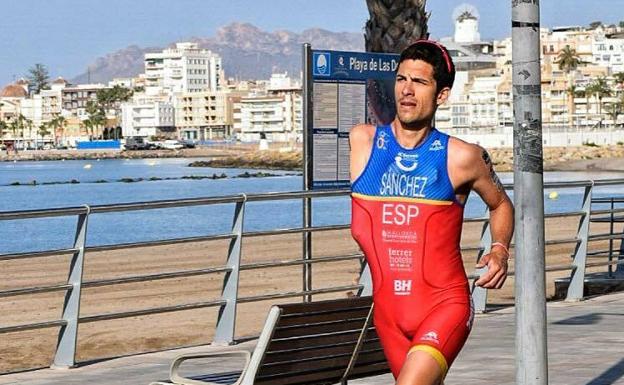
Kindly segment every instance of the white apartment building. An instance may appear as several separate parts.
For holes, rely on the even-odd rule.
[[[62,114],[63,110],[62,90],[69,84],[63,79],[59,77],[51,83],[50,89],[40,91],[40,95],[42,100],[42,119],[47,122]]]
[[[270,141],[283,142],[301,141],[303,133],[302,118],[302,96],[300,83],[294,81],[285,74],[273,74],[270,80],[264,84],[264,88],[241,98],[233,105],[233,128],[238,138],[243,141],[256,141],[264,138]]]
[[[596,65],[610,68],[610,73],[624,72],[624,38],[621,37],[617,38],[613,38],[607,37],[601,29],[593,36],[592,45],[592,53],[593,57],[592,62]]]
[[[122,104],[121,108],[122,114],[122,133],[123,137],[141,137],[149,139],[153,137],[175,139],[178,137],[175,129],[175,116],[173,103],[157,98],[141,95],[133,98],[132,102]]]
[[[236,107],[240,112],[234,114],[234,129],[238,134],[240,141],[256,141],[264,138],[270,141],[283,142],[300,141],[302,137],[301,110],[301,94],[290,93],[289,94],[273,95],[254,95],[242,98]]]
[[[152,92],[148,88],[155,88],[157,93],[161,91],[171,93],[188,93],[210,91],[215,92],[220,89],[222,78],[222,61],[220,56],[204,49],[200,49],[197,43],[183,42],[185,43],[177,43],[175,48],[166,49],[159,53],[149,53],[145,55],[145,85],[148,93]]]

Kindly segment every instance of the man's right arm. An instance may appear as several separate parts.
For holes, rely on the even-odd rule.
[[[375,131],[375,126],[365,124],[361,124],[352,128],[349,135],[350,151],[350,173],[352,182],[356,180],[364,170],[368,161],[371,151],[373,143]]]

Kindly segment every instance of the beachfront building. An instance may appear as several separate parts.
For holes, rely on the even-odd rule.
[[[161,97],[155,97],[141,94],[133,96],[132,100],[121,105],[121,124],[123,137],[142,137],[148,139],[178,139],[175,126],[175,115],[173,103]]]
[[[609,36],[604,28],[599,27],[593,35],[592,44],[592,49],[593,63],[599,66],[610,68],[612,74],[620,72],[624,72],[624,34],[618,33]]]
[[[229,89],[215,92],[210,91],[195,93],[187,93],[177,94],[174,96],[175,116],[175,124],[180,138],[188,140],[196,140],[200,141],[213,140],[220,140],[230,138],[232,134],[233,120],[233,101],[236,100],[240,101],[240,97],[246,96],[249,92],[233,89]]]
[[[277,142],[295,142],[302,141],[302,97],[300,84],[293,81],[284,74],[274,74],[263,92],[259,90],[240,99],[233,108],[234,130],[238,138],[242,141],[256,141],[262,139]]]
[[[169,94],[180,93],[191,93],[211,91],[215,92],[220,89],[223,74],[221,57],[205,49],[200,49],[197,43],[184,42],[176,44],[175,48],[169,48],[157,53],[145,53],[145,86],[148,93],[153,93],[148,89],[156,89],[156,93],[164,92]]]
[[[62,107],[68,116],[75,116],[82,120],[85,120],[89,117],[86,111],[86,108],[89,101],[93,102],[97,102],[97,91],[107,88],[102,84],[80,84],[73,86],[67,86],[62,89]]]

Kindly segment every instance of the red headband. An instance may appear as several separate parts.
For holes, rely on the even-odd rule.
[[[440,49],[442,53],[447,66],[448,73],[451,74],[452,72],[452,67],[451,60],[444,46],[443,46],[439,43],[435,41],[426,39],[420,39],[415,42],[415,44],[420,43],[425,43],[433,45]]]

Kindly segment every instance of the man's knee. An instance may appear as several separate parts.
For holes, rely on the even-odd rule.
[[[425,348],[426,349],[412,349],[408,355],[397,379],[397,385],[441,385],[446,373],[446,366],[441,363],[439,357],[436,357],[436,353]]]

